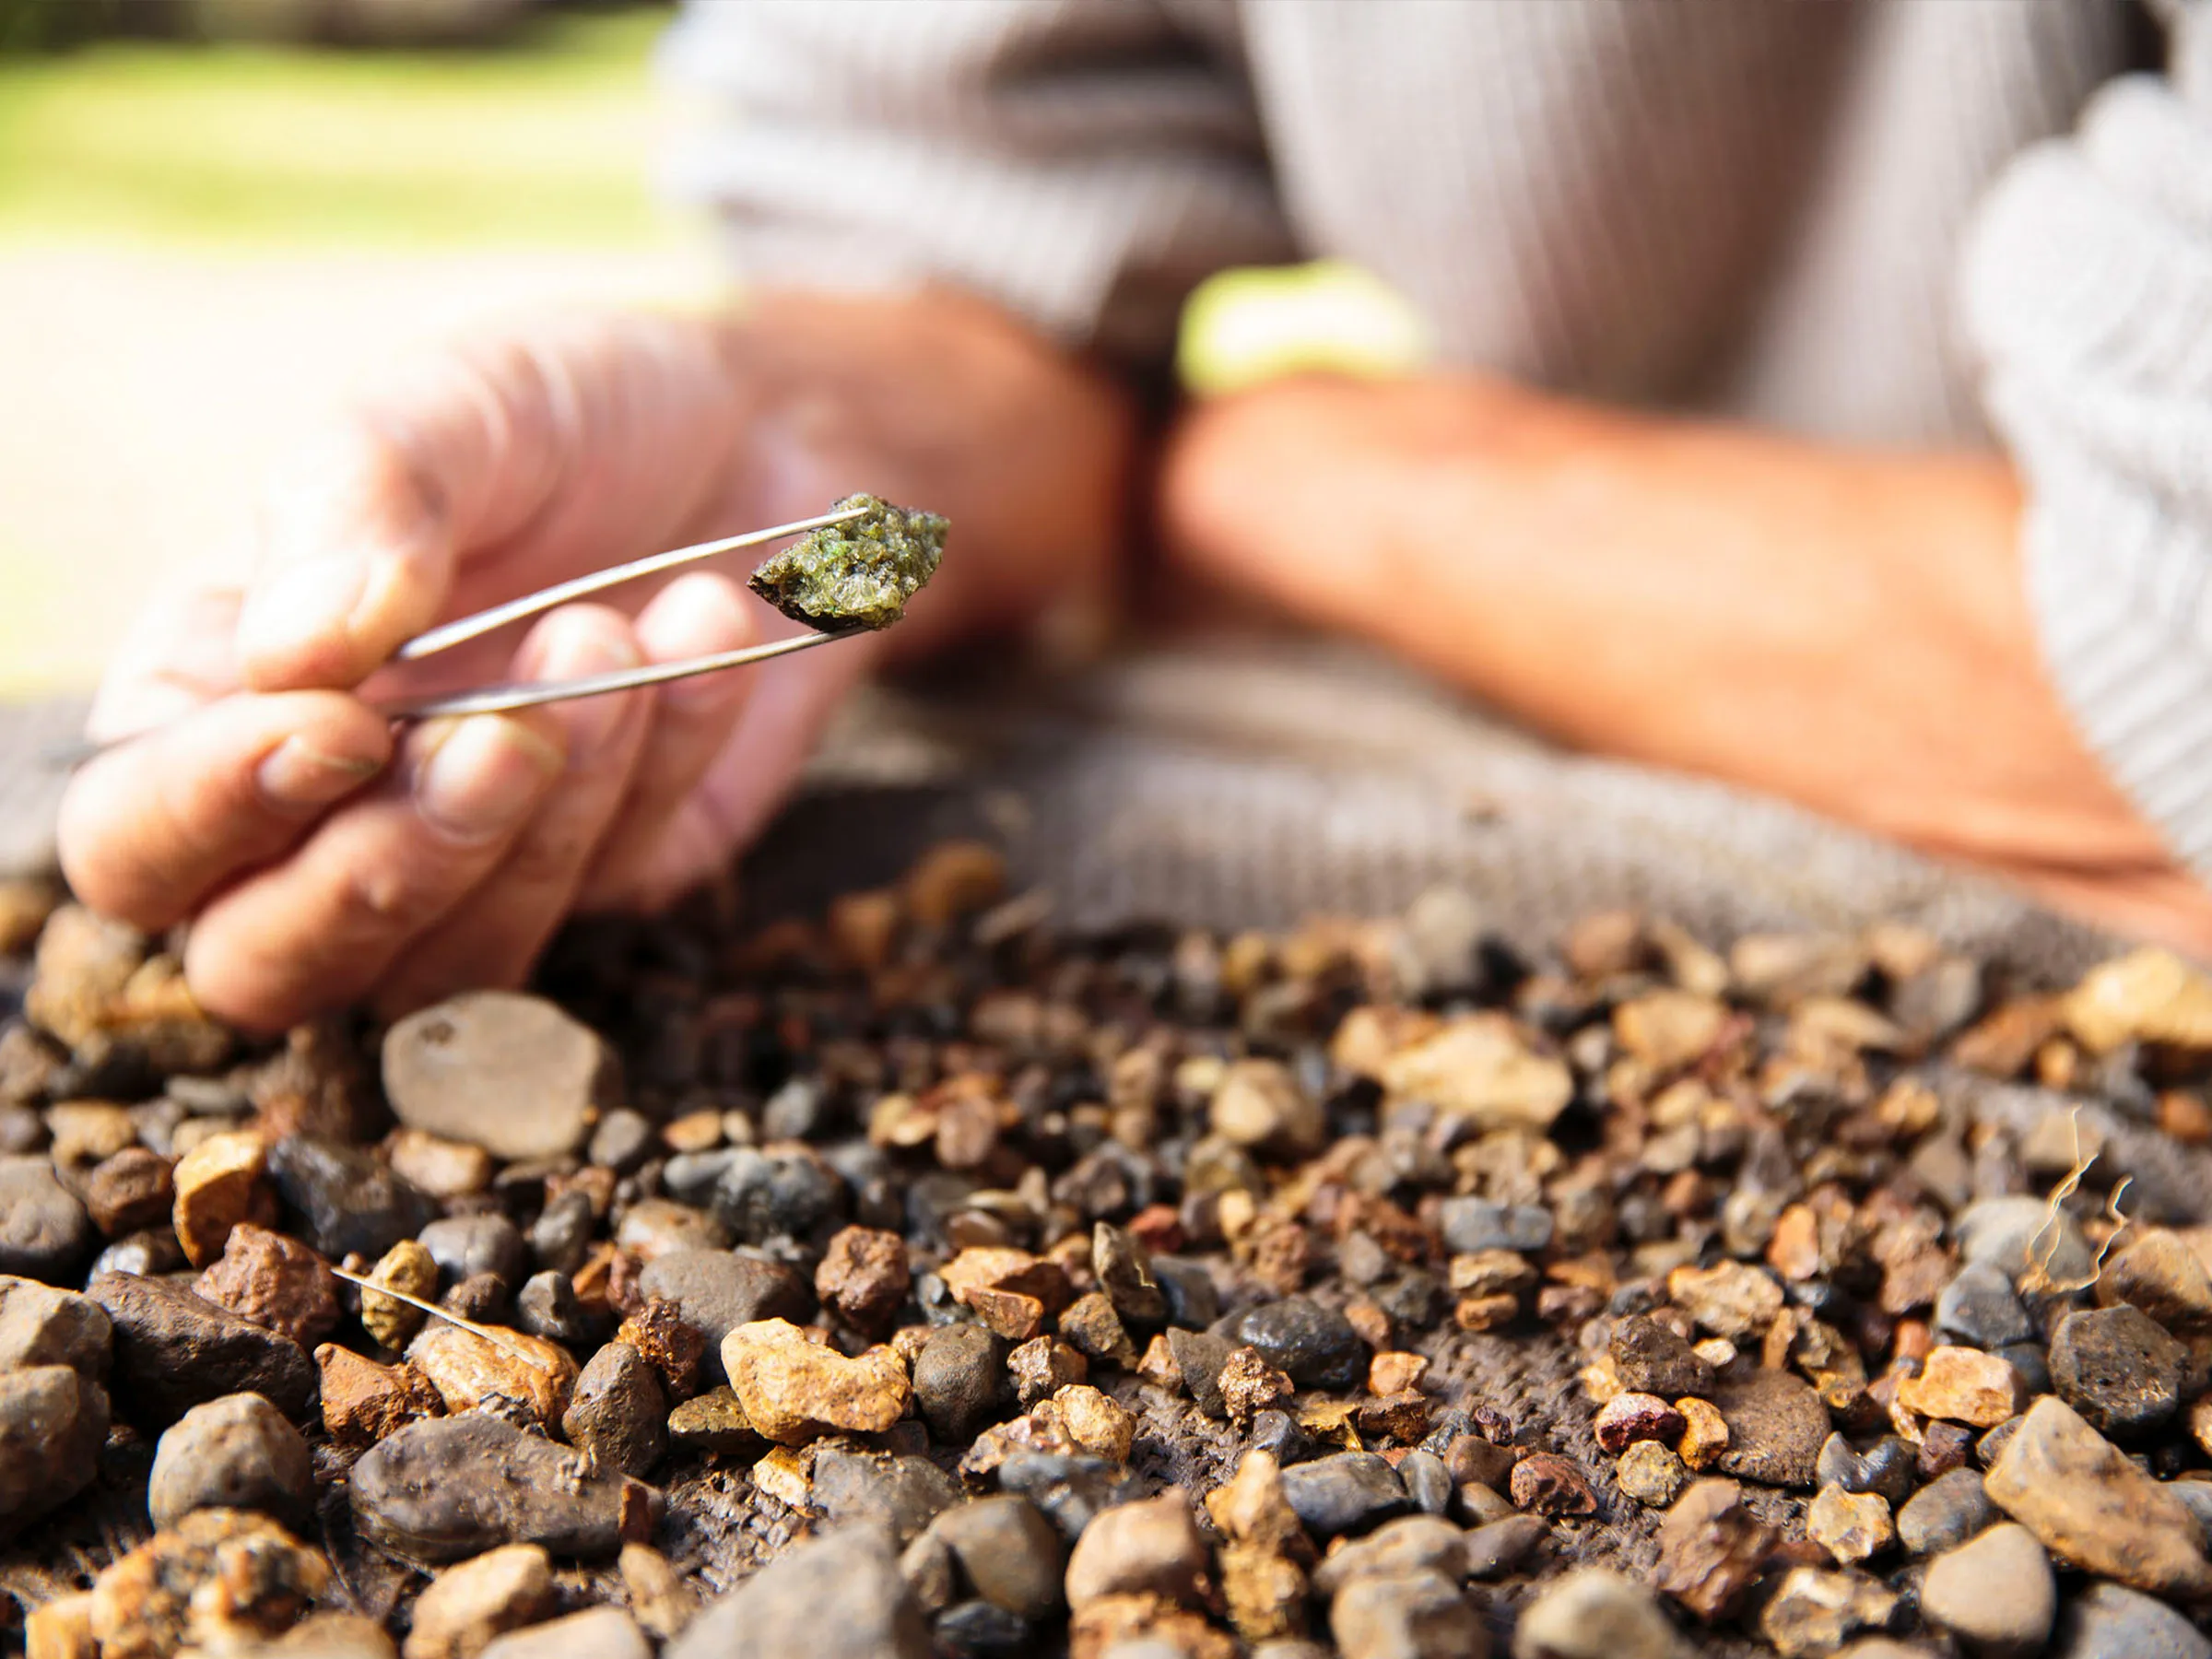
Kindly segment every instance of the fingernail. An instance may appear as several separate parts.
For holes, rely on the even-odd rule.
[[[488,714],[427,724],[418,741],[423,746],[414,770],[413,794],[418,813],[446,834],[459,841],[488,840],[512,831],[535,809],[548,782],[559,774],[566,760],[561,749],[528,725],[503,716]]]
[[[265,799],[283,810],[316,811],[337,801],[383,769],[380,759],[326,754],[300,735],[288,736],[261,762],[256,771],[256,784]]]
[[[250,599],[241,621],[241,643],[250,654],[280,654],[346,635],[367,586],[367,562],[359,557],[340,555],[314,559],[289,569]]]
[[[624,695],[611,694],[576,700],[562,708],[562,717],[569,732],[569,768],[575,771],[594,759],[618,731],[630,710],[631,700]],[[557,673],[545,677],[580,677],[639,667],[641,659],[635,651],[596,644],[562,661]]]

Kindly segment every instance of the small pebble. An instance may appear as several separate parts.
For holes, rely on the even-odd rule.
[[[1996,1512],[1984,1494],[1982,1477],[1974,1471],[1959,1468],[1916,1491],[1897,1512],[1898,1535],[1904,1547],[1915,1555],[1940,1554],[1964,1543],[1996,1518]]]
[[[500,1634],[484,1646],[477,1659],[653,1659],[653,1648],[636,1618],[619,1606],[603,1605]]]
[[[1647,1440],[1634,1442],[1625,1450],[1615,1468],[1615,1478],[1624,1492],[1647,1507],[1663,1509],[1673,1503],[1690,1479],[1689,1473],[1678,1456],[1662,1442]]]
[[[1154,1595],[1189,1606],[1202,1606],[1208,1553],[1182,1490],[1171,1488],[1156,1497],[1109,1510],[1089,1524],[1068,1559],[1065,1582],[1067,1606],[1077,1611],[1105,1596],[1135,1594]]]
[[[1971,1541],[1942,1554],[1931,1563],[1920,1594],[1924,1616],[1962,1640],[1973,1652],[1998,1659],[2022,1659],[2043,1651],[2056,1612],[2057,1586],[2048,1558],[2035,1536],[2023,1526],[2008,1523],[1990,1527]]]
[[[632,1476],[643,1476],[656,1465],[666,1449],[668,1405],[658,1373],[627,1343],[614,1342],[602,1347],[578,1374],[571,1399],[559,1421],[569,1442],[589,1453],[601,1465]]]
[[[618,1104],[619,1075],[613,1055],[598,1034],[545,999],[502,991],[471,991],[409,1016],[389,1029],[382,1046],[382,1081],[394,1115],[408,1127],[478,1146],[502,1159],[524,1159],[571,1152],[582,1144],[597,1112]]]
[[[1886,1549],[1897,1537],[1889,1502],[1877,1492],[1852,1493],[1838,1486],[1822,1486],[1806,1511],[1806,1537],[1825,1549],[1839,1565],[1855,1565]]]
[[[1513,1659],[1689,1659],[1690,1652],[1648,1590],[1621,1574],[1601,1568],[1576,1568],[1545,1587],[1523,1611],[1514,1630]]]
[[[92,1253],[97,1244],[97,1233],[83,1206],[57,1180],[46,1157],[0,1157],[0,1273],[56,1284],[75,1284],[74,1272]]]
[[[2178,1410],[2190,1365],[2187,1348],[2137,1308],[2124,1305],[2069,1312],[2052,1328],[2048,1362],[2055,1392],[2097,1430],[2124,1440],[2140,1439],[2170,1422]]]
[[[547,1552],[536,1544],[515,1544],[496,1548],[439,1572],[413,1604],[409,1633],[403,1648],[403,1659],[474,1659],[496,1635],[542,1619],[553,1608],[556,1594]]]
[[[2055,1659],[2212,1659],[2212,1641],[2183,1615],[2163,1602],[2118,1584],[2093,1582],[2069,1597],[2060,1617],[2053,1653]]]
[[[159,1437],[149,1479],[147,1502],[157,1527],[174,1527],[193,1510],[210,1508],[257,1510],[296,1531],[304,1531],[314,1508],[313,1465],[307,1444],[296,1428],[260,1394],[241,1394],[210,1401],[189,1409]]]
[[[1345,1452],[1315,1459],[1282,1471],[1285,1498],[1309,1531],[1324,1538],[1361,1532],[1406,1511],[1410,1501],[1396,1471],[1385,1460],[1371,1453]]]

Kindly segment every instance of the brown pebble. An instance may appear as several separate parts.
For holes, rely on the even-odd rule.
[[[1228,1356],[1215,1382],[1230,1421],[1241,1428],[1247,1427],[1259,1411],[1278,1407],[1293,1396],[1296,1388],[1288,1376],[1267,1362],[1253,1347],[1240,1346]]]
[[[100,1232],[111,1239],[168,1221],[173,1210],[173,1187],[170,1161],[144,1147],[128,1147],[110,1156],[91,1171],[84,1182],[83,1203]]]
[[[302,1242],[250,1222],[241,1222],[231,1230],[221,1256],[203,1271],[194,1288],[197,1295],[311,1348],[336,1326],[340,1312],[339,1282],[320,1255]]]
[[[672,1401],[687,1399],[699,1392],[703,1373],[706,1340],[698,1328],[685,1320],[677,1302],[654,1297],[647,1300],[622,1322],[615,1339],[630,1345],[660,1375]]]
[[[411,1422],[444,1414],[444,1403],[429,1381],[409,1364],[382,1365],[327,1342],[313,1351],[320,1371],[321,1415],[326,1431],[339,1443],[362,1448],[388,1436]]]
[[[1510,1477],[1510,1496],[1516,1508],[1549,1518],[1594,1514],[1598,1508],[1596,1496],[1586,1475],[1572,1460],[1556,1453],[1533,1453],[1518,1461]]]
[[[1688,1426],[1683,1414],[1661,1397],[1628,1391],[1608,1401],[1594,1417],[1592,1429],[1601,1447],[1616,1456],[1636,1441],[1675,1441]]]
[[[1741,1604],[1760,1572],[1778,1535],[1742,1505],[1741,1488],[1730,1479],[1695,1480],[1667,1512],[1657,1532],[1658,1557],[1653,1581],[1657,1588],[1700,1619],[1714,1623],[1730,1616]]]
[[[870,1335],[879,1334],[890,1324],[912,1286],[905,1241],[896,1233],[853,1225],[832,1236],[815,1275],[816,1292],[821,1302],[856,1329]]]

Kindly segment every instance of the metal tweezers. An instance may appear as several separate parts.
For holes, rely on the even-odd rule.
[[[731,651],[563,680],[506,683],[374,704],[378,712],[396,721],[508,712],[560,700],[597,696],[665,683],[779,657],[865,631],[849,628],[803,633]],[[618,584],[713,556],[863,517],[873,508],[854,508],[659,553],[569,580],[431,629],[401,644],[392,661],[417,662],[476,639],[503,626]],[[107,743],[85,743],[52,753],[53,763],[71,767],[141,734],[132,734]]]

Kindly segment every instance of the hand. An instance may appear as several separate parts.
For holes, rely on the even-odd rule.
[[[1172,434],[1162,468],[1161,519],[1171,546],[1206,575],[1404,653],[1574,745],[1745,784],[1937,854],[1982,865],[2091,920],[2203,950],[2212,947],[2212,898],[2176,862],[2083,746],[2043,674],[2018,563],[2018,488],[1992,456],[1854,453],[1722,427],[1596,409],[1471,376],[1393,383],[1297,380],[1194,408]]]
[[[622,315],[543,324],[429,360],[307,446],[272,495],[259,567],[243,589],[199,582],[153,610],[117,658],[95,703],[92,735],[144,735],[85,766],[65,798],[60,840],[65,873],[88,903],[152,931],[190,921],[184,964],[194,994],[215,1015],[265,1030],[366,995],[392,1014],[469,986],[517,983],[571,909],[660,904],[725,863],[782,797],[836,699],[889,645],[924,650],[966,629],[1012,620],[1105,569],[1115,534],[1129,422],[1115,394],[985,306],[948,297],[836,301],[790,296],[734,320]],[[398,643],[440,619],[647,552],[812,514],[857,488],[947,512],[956,525],[945,571],[895,634],[847,642],[771,665],[524,712],[392,728],[368,704],[396,690],[511,678],[558,678],[728,649],[789,628],[724,571],[707,569],[546,614],[516,641],[500,635],[400,674],[384,665]]]

